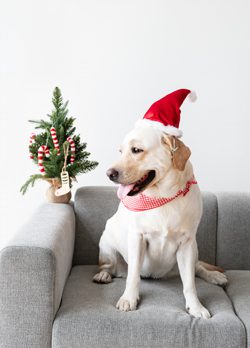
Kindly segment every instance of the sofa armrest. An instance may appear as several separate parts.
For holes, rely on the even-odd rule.
[[[64,286],[71,269],[74,248],[75,230],[75,215],[71,205],[63,204],[44,204],[20,230],[10,243],[0,253],[0,327],[1,347],[21,348],[36,347],[46,348],[51,346],[52,325],[55,314],[59,307]]]

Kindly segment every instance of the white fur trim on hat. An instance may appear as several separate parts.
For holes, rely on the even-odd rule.
[[[162,131],[170,135],[171,135],[175,136],[179,138],[182,137],[182,133],[183,134],[181,130],[173,126],[168,125],[166,126],[165,126],[160,122],[147,119],[140,119],[136,122],[135,126],[137,127],[146,126],[150,126]]]
[[[188,95],[188,97],[191,102],[195,102],[197,99],[197,95],[195,91],[191,91]]]

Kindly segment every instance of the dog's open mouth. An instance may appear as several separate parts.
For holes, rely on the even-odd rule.
[[[125,185],[120,184],[118,190],[117,194],[120,199],[124,199],[127,195],[129,196],[133,196],[139,193],[145,189],[153,180],[155,178],[155,174],[156,174],[154,170],[152,170],[147,173],[140,179],[134,183],[133,184]]]

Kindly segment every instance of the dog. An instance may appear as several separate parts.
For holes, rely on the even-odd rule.
[[[194,176],[192,164],[189,159],[191,151],[179,138],[178,122],[169,125],[169,106],[180,106],[183,101],[175,97],[182,92],[185,97],[191,90],[179,90],[168,95],[152,105],[144,117],[143,122],[138,122],[133,130],[127,134],[120,148],[121,158],[107,172],[108,177],[114,182],[120,184],[118,191],[118,196],[121,200],[117,211],[107,222],[99,244],[100,251],[99,258],[99,271],[92,280],[98,283],[110,283],[113,277],[123,277],[127,264],[127,275],[125,291],[116,304],[116,308],[122,311],[131,311],[136,309],[139,299],[139,293],[140,277],[161,278],[178,269],[182,281],[187,313],[195,317],[210,318],[210,313],[200,302],[197,296],[195,284],[195,274],[211,283],[223,286],[227,284],[227,278],[222,269],[198,260],[196,234],[202,213],[202,202],[200,190]],[[151,119],[158,115],[161,110],[160,120],[166,111],[168,123],[159,125],[160,121]],[[171,120],[177,117],[180,111],[174,111]]]

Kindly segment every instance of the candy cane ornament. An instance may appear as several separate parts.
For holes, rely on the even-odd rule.
[[[34,142],[35,144],[35,137],[36,137],[35,133],[31,133],[30,137],[29,138],[29,146],[31,146]],[[30,151],[30,159],[33,159],[34,157],[32,153]]]
[[[48,157],[50,153],[48,147],[44,145],[41,145],[38,150],[38,163],[39,169],[43,176],[44,174],[45,176],[45,170],[43,164],[44,154],[47,158]]]
[[[69,137],[68,136],[67,140],[70,144],[71,157],[70,160],[71,164],[73,164],[75,160],[75,142]]]
[[[57,154],[59,157],[60,153],[60,148],[56,133],[56,131],[54,127],[51,127],[50,130],[54,146],[57,150],[58,152]]]

